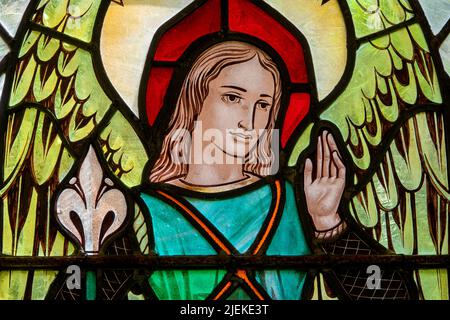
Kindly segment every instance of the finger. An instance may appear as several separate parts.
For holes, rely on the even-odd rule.
[[[311,184],[313,184],[312,183],[313,165],[311,160],[308,158],[306,161],[304,171],[304,185],[307,186]]]
[[[327,135],[327,139],[328,145],[330,149],[330,153],[333,154],[333,153],[338,152],[337,144],[336,144],[332,134],[330,133]],[[336,177],[337,175],[337,167],[334,160],[333,161],[333,157],[330,162],[330,177]]]
[[[322,155],[322,141],[320,135],[318,138],[317,148],[316,165],[316,178],[321,178],[322,174],[322,160],[323,162]]]
[[[330,165],[330,176],[336,177],[337,173],[337,165],[335,160],[334,159],[334,153],[336,153],[342,165],[343,165],[340,156],[339,150],[332,134],[329,134],[327,137],[327,141],[330,148],[330,151],[333,155],[333,160]],[[345,171],[345,167],[344,165],[344,169]]]
[[[333,160],[335,163],[338,169],[338,178],[345,178],[346,173],[346,169],[343,163],[338,154],[338,152],[333,152]]]
[[[328,134],[327,138],[328,144],[330,148],[330,152],[333,153],[335,151],[339,152],[337,145],[332,134],[330,134],[332,133]]]
[[[334,156],[332,159],[332,161],[330,161],[330,177],[337,177],[337,167],[334,160]],[[333,156],[336,152],[332,152]]]
[[[343,164],[341,154],[340,155],[339,149],[336,143],[332,134],[331,133],[328,137],[328,141],[330,146],[331,152],[331,153],[336,152],[339,159],[343,166]],[[335,165],[337,166],[336,162]]]
[[[322,135],[323,158],[322,173],[322,177],[329,177],[330,159],[330,149],[328,145],[327,139],[328,131],[324,131]]]

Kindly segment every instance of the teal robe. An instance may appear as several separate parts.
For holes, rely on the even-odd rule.
[[[203,217],[218,230],[239,253],[245,253],[251,248],[273,207],[272,187],[266,184],[246,193],[225,198],[213,199],[206,198],[184,197]],[[173,206],[166,201],[144,192],[141,196],[147,206],[151,216],[155,243],[155,250],[158,255],[163,256],[216,255],[217,251],[193,225]],[[160,300],[191,300],[207,298],[227,274],[226,270],[166,270],[154,272],[148,282]],[[290,183],[285,182],[286,193],[284,206],[279,223],[265,253],[269,255],[278,255],[285,256],[311,254],[306,241],[296,205],[293,188]],[[254,278],[272,299],[289,300],[295,300],[300,299],[306,275],[305,272],[294,270],[263,270],[255,272]],[[229,299],[248,299],[247,294],[239,288],[230,295]]]

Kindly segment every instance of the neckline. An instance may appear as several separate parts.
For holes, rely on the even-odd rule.
[[[263,178],[253,174],[247,172],[244,174],[248,177],[233,182],[224,184],[207,186],[199,185],[192,184],[183,180],[183,176],[174,178],[174,179],[164,182],[163,185],[174,187],[180,190],[180,189],[190,193],[214,194],[231,193],[242,191],[242,189],[253,186],[258,186],[265,183]]]

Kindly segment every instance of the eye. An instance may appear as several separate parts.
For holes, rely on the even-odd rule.
[[[265,110],[263,111],[269,110],[271,106],[272,105],[265,101],[259,101],[257,104],[257,108],[261,110]]]
[[[236,104],[238,103],[243,99],[237,95],[233,94],[226,94],[222,96],[222,99],[225,103]]]

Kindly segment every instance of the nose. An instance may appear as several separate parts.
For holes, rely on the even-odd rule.
[[[250,106],[245,105],[244,107],[243,105],[243,112],[242,117],[243,115],[243,119],[239,121],[238,126],[238,128],[248,131],[253,130],[253,126],[254,108],[248,107]]]
[[[248,131],[252,129],[250,128],[249,127],[249,126],[245,124],[245,123],[242,119],[238,124],[238,128],[242,129],[246,131]]]

